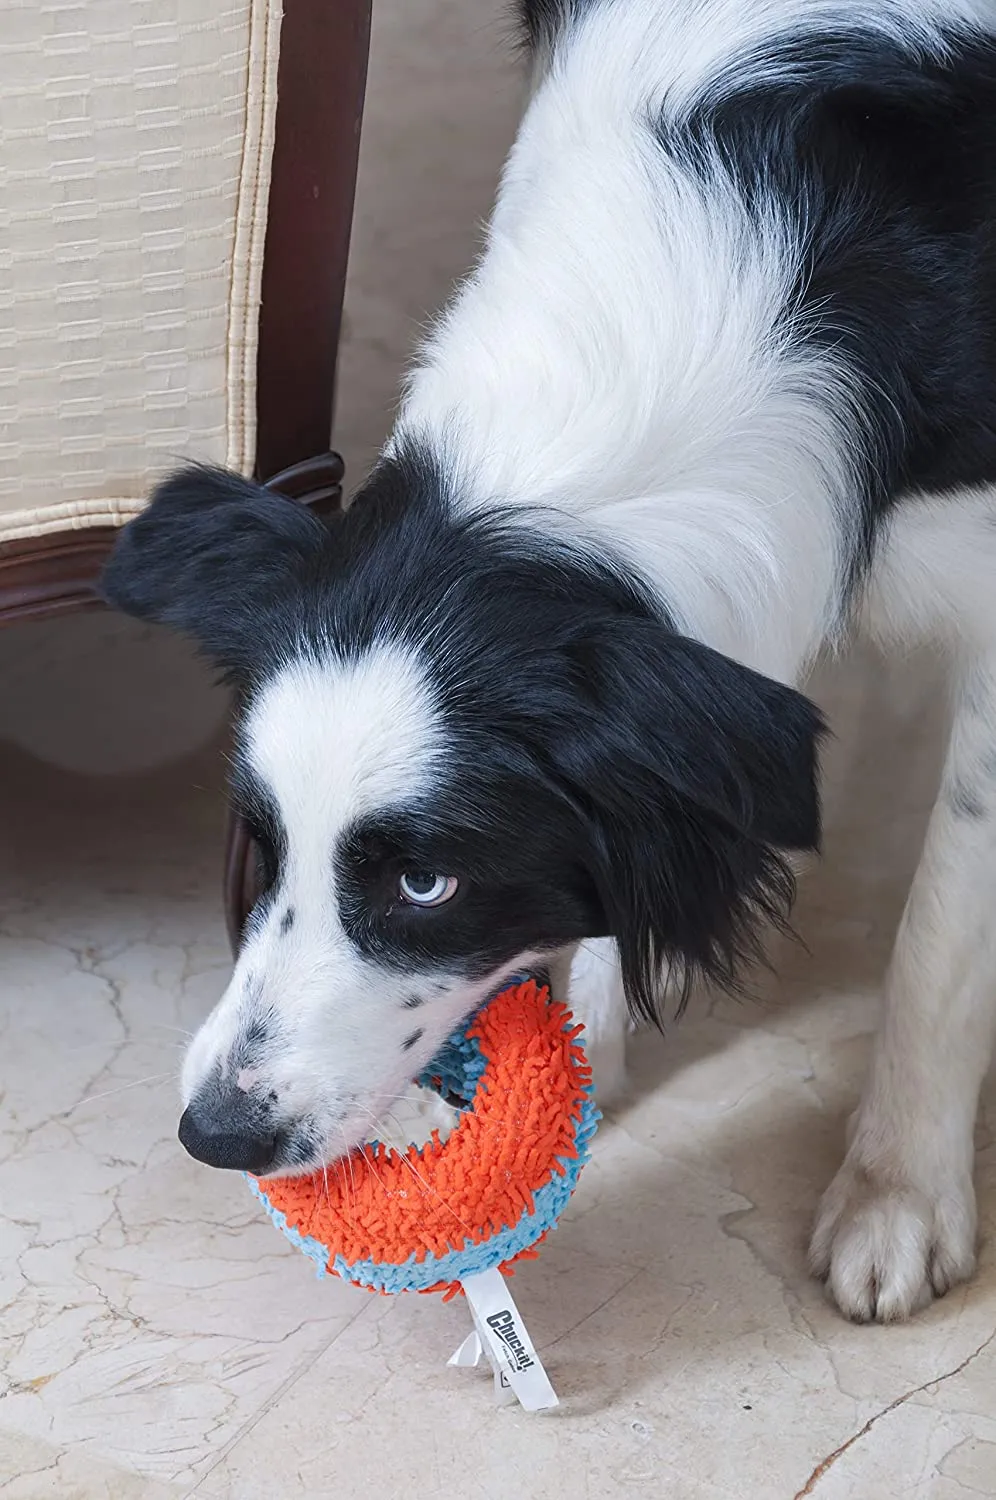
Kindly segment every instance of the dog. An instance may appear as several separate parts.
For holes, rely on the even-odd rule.
[[[262,887],[229,988],[192,1042],[183,1071],[182,1141],[199,1160],[267,1175],[311,1171],[352,1147],[458,1023],[514,974],[543,967],[589,1025],[608,1091],[620,1082],[627,1017],[657,1020],[668,979],[682,998],[700,978],[733,988],[793,899],[792,852],[818,848],[821,718],[800,687],[816,654],[859,630],[888,645],[930,639],[948,652],[954,721],[940,790],[886,980],[884,1016],[844,1161],[818,1209],[810,1259],[842,1311],[858,1321],[904,1318],[974,1270],[973,1125],[996,1018],[996,0],[519,0],[533,87],[479,260],[420,349],[382,458],[350,508],[328,524],[248,480],[205,467],[170,476],[118,539],[103,584],[114,606],[187,633],[238,689],[233,795],[261,850]]]

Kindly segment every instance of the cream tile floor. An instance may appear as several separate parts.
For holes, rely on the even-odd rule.
[[[996,1495],[996,1084],[988,1084],[978,1135],[983,1252],[980,1276],[907,1327],[862,1330],[842,1322],[804,1272],[804,1238],[818,1193],[833,1172],[864,1064],[883,970],[937,772],[938,672],[924,661],[888,667],[860,654],[818,683],[838,733],[830,751],[828,860],[806,880],[797,922],[805,946],[781,945],[753,1003],[702,1000],[670,1036],[633,1039],[633,1098],[606,1123],[570,1211],[539,1262],[520,1271],[515,1288],[564,1403],[546,1418],[491,1408],[487,1380],[444,1365],[465,1329],[462,1309],[430,1299],[386,1301],[324,1281],[267,1226],[240,1180],[196,1167],[177,1146],[175,1075],[182,1041],[221,990],[229,967],[219,900],[223,704],[185,653],[128,626],[106,620],[0,633],[0,727],[14,737],[0,748],[0,1489],[6,1500],[258,1500],[410,1500],[414,1497],[610,1497],[641,1493],[659,1500],[950,1500]],[[514,119],[516,86],[486,0],[384,0],[378,15],[340,415],[341,442],[358,464],[376,447],[414,323],[468,254]]]

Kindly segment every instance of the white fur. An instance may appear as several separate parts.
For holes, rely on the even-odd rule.
[[[460,1019],[480,1004],[500,975],[471,984],[447,974],[395,974],[362,957],[343,929],[336,897],[335,852],[345,829],[359,815],[409,799],[429,786],[434,765],[445,750],[428,683],[413,653],[382,645],[352,663],[294,661],[266,687],[246,718],[242,736],[248,760],[274,799],[287,837],[279,897],[246,936],[231,983],[189,1048],[181,1081],[185,1105],[218,1068],[225,1079],[253,1024],[265,1019],[271,1035],[248,1082],[264,1096],[277,1094],[277,1121],[310,1121],[326,1161],[359,1142],[408,1090],[409,1080],[425,1066]],[[416,1029],[424,1032],[419,1044],[406,1052],[402,1044]],[[294,923],[285,934],[280,926],[288,909]],[[417,1010],[404,1007],[414,993],[423,1001]]]
[[[959,651],[987,653],[993,642],[996,620],[993,580],[996,567],[996,489],[978,488],[941,496],[922,496],[905,500],[888,522],[877,547],[876,566],[863,603],[861,626],[885,646],[906,642],[937,641]]]
[[[996,491],[984,490],[906,501],[883,536],[862,612],[862,626],[886,645],[931,641],[947,647],[953,667],[953,724],[942,783],[886,980],[884,1015],[862,1101],[851,1122],[846,1159],[822,1201],[811,1244],[811,1266],[827,1279],[836,1302],[851,1317],[887,1321],[907,1316],[972,1273],[975,1262],[976,1209],[972,1182],[973,1132],[979,1092],[996,1036],[996,937],[992,922],[996,888]]]
[[[770,76],[766,62],[766,44],[778,36],[823,32],[870,31],[890,38],[922,54],[944,55],[953,27],[987,31],[996,27],[995,0],[617,0],[597,7],[571,33],[556,55],[559,64],[565,50],[602,46],[603,77],[633,77],[640,66],[656,82],[663,80],[668,111],[677,117],[687,112],[703,95],[741,86],[745,78],[744,61],[749,58],[755,78]]]
[[[862,420],[845,367],[794,339],[789,300],[805,251],[777,201],[770,202],[761,233],[718,160],[707,179],[654,142],[647,122],[663,115],[679,116],[721,86],[722,70],[737,61],[731,81],[745,85],[744,56],[776,34],[826,26],[871,26],[924,49],[943,51],[942,23],[996,25],[995,0],[641,0],[595,6],[567,40],[536,89],[505,170],[484,257],[433,332],[410,379],[397,431],[421,434],[446,455],[468,505],[519,504],[541,527],[565,527],[621,555],[662,589],[688,633],[782,681],[796,680],[839,621],[840,570],[836,520],[853,490],[851,455],[862,439]],[[757,75],[766,72],[763,49],[751,59]]]
[[[853,1122],[846,1160],[823,1199],[810,1250],[814,1270],[826,1276],[838,1305],[852,1317],[886,1320],[904,1317],[970,1274],[974,1266],[976,1215],[972,1181],[973,1131],[980,1086],[989,1063],[996,1029],[996,930],[992,917],[996,895],[996,631],[986,654],[971,656],[958,684],[954,724],[939,798],[933,812],[923,857],[906,907],[886,983],[884,1019],[874,1049],[870,1076]]]
[[[444,451],[466,505],[518,504],[527,524],[565,529],[626,558],[666,596],[687,632],[777,678],[794,681],[841,621],[837,522],[848,503],[852,459],[864,436],[846,372],[828,356],[802,352],[786,302],[804,249],[773,202],[758,234],[718,162],[704,181],[650,140],[647,119],[682,115],[709,93],[745,83],[745,56],[763,73],[765,39],[787,29],[870,25],[921,51],[944,51],[943,26],[996,27],[994,0],[646,0],[596,7],[547,63],[505,172],[485,255],[433,333],[412,376],[398,426]],[[969,654],[972,695],[958,710],[946,780],[888,978],[885,1022],[847,1160],[824,1201],[813,1242],[813,1261],[844,1311],[855,1317],[900,1317],[969,1272],[975,1258],[970,1131],[994,1025],[992,912],[996,895],[996,767],[979,763],[996,734],[996,698],[990,690],[996,647],[994,496],[910,502],[893,521],[865,602],[864,623],[880,636],[937,639]],[[571,1002],[595,1021],[616,1087],[626,1027],[620,982],[583,958],[572,980]],[[980,786],[978,819],[952,812],[950,790],[967,774]]]
[[[288,862],[291,872],[316,881],[327,873],[330,887],[334,873],[326,868],[335,839],[348,819],[418,794],[431,784],[431,770],[444,748],[429,683],[414,654],[385,644],[358,659],[340,663],[332,654],[319,661],[294,660],[265,687],[244,721],[243,736],[254,770],[275,795],[289,834]]]
[[[569,1003],[573,1013],[585,1026],[584,1045],[594,1076],[599,1104],[607,1107],[624,1102],[627,1086],[626,1061],[626,1039],[629,1028],[628,1012],[615,943],[611,938],[589,939],[564,952],[550,967],[551,988],[554,996]]]
[[[419,433],[448,455],[467,505],[513,504],[540,527],[561,526],[628,559],[663,590],[689,633],[783,681],[795,677],[833,625],[840,589],[836,518],[851,485],[846,432],[861,429],[845,372],[829,356],[804,352],[783,321],[802,253],[773,201],[760,234],[718,161],[707,181],[653,142],[647,122],[679,79],[687,83],[672,6],[658,6],[658,43],[647,47],[648,6],[599,8],[535,95],[506,168],[485,257],[435,331],[410,382],[398,430]]]
[[[842,623],[843,569],[838,542],[865,433],[849,373],[833,356],[806,348],[790,300],[807,248],[776,200],[750,216],[720,161],[694,172],[650,133],[649,120],[682,117],[698,101],[771,69],[769,40],[790,30],[871,26],[922,52],[943,52],[945,25],[996,29],[996,0],[621,0],[596,6],[547,60],[508,163],[484,256],[428,341],[405,395],[397,434],[422,438],[437,452],[466,507],[511,506],[524,525],[559,530],[622,559],[661,592],[688,633],[782,681],[794,681]],[[881,638],[944,640],[964,667],[947,770],[887,981],[885,1018],[845,1163],[824,1199],[813,1242],[813,1263],[852,1317],[900,1317],[971,1270],[975,1248],[970,1146],[977,1095],[993,1038],[996,880],[996,497],[981,493],[906,502],[882,539],[861,618]],[[290,666],[265,693],[246,726],[247,749],[287,822],[288,860],[282,899],[249,936],[229,991],[192,1046],[185,1075],[186,1096],[218,1064],[225,1068],[241,1030],[268,1009],[286,1040],[245,1083],[276,1089],[289,1108],[317,1121],[327,1155],[367,1130],[357,1091],[384,1105],[498,976],[473,990],[441,975],[442,988],[413,1013],[402,1008],[413,977],[372,972],[340,927],[329,851],[356,812],[412,794],[446,752],[427,683],[413,655],[375,649],[358,664]],[[563,955],[553,980],[589,1021],[603,1083],[621,1084],[626,1014],[611,943]],[[424,1025],[420,1049],[403,1054],[404,1035]],[[289,936],[277,931],[286,904],[297,914]]]

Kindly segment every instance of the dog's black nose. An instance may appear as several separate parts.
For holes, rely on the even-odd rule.
[[[195,1159],[213,1167],[245,1171],[257,1174],[265,1172],[275,1159],[277,1143],[276,1131],[269,1130],[259,1121],[250,1121],[248,1109],[238,1110],[224,1115],[199,1107],[195,1099],[184,1111],[179,1122],[178,1135],[180,1142]]]

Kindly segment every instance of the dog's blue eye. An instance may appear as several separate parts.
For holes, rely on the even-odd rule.
[[[458,882],[455,878],[428,871],[417,870],[405,872],[399,879],[399,893],[404,902],[421,907],[432,907],[440,905],[451,899],[457,890]]]

